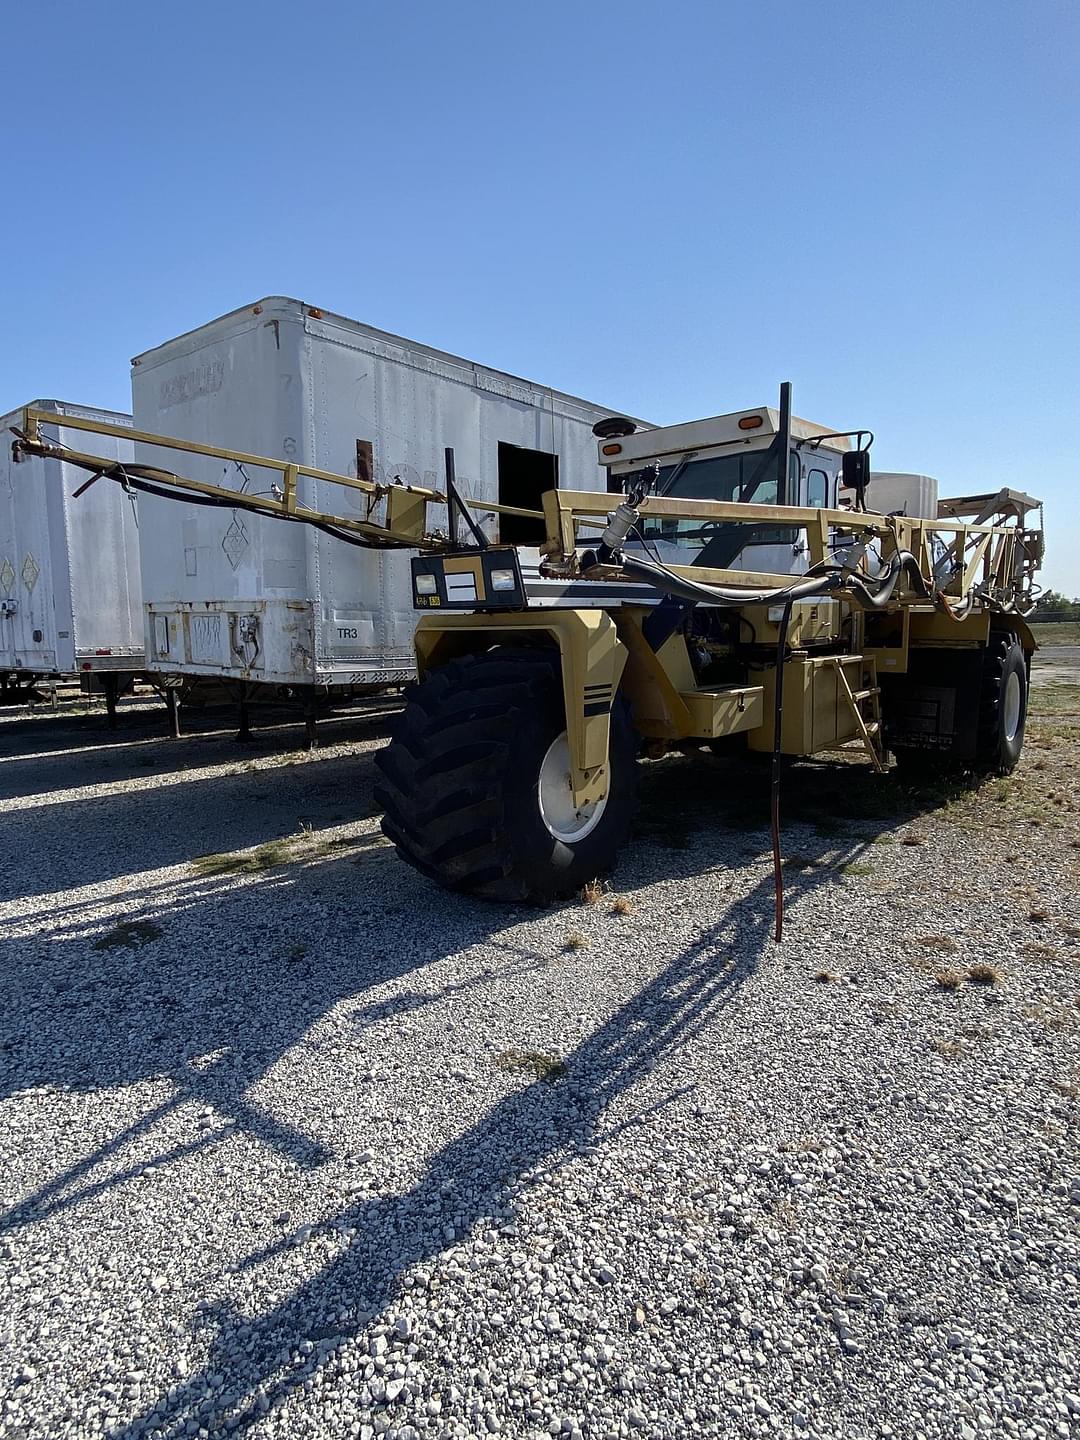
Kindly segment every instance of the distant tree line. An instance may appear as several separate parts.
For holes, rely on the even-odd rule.
[[[1070,599],[1062,593],[1050,590],[1039,596],[1034,612],[1028,617],[1030,622],[1080,621],[1080,598]]]

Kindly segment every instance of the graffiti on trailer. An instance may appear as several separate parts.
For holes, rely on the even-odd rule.
[[[176,374],[161,382],[159,393],[159,409],[164,410],[179,404],[188,402],[199,396],[216,392],[222,388],[224,373],[224,360],[218,359],[211,362],[198,365],[186,372]]]
[[[221,658],[221,615],[215,613],[202,615],[192,615],[190,619],[190,634],[191,662],[209,662],[218,663]]]

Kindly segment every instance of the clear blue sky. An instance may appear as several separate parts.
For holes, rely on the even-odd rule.
[[[8,161],[0,243],[0,407],[42,394],[127,409],[130,356],[266,293],[284,293],[663,423],[771,401],[781,378],[793,379],[798,412],[840,427],[872,426],[878,467],[935,473],[950,493],[1008,483],[1046,498],[1050,548],[1045,583],[1080,594],[1080,467],[1077,432],[1080,367],[1080,11],[1068,0],[745,3],[364,3],[132,3],[44,4],[7,7],[0,116]]]

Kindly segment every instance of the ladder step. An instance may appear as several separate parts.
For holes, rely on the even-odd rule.
[[[867,721],[865,724],[866,737],[871,738],[876,737],[880,732],[880,724],[876,721]],[[861,732],[842,742],[843,747],[849,744],[866,746],[866,741]]]
[[[852,698],[857,702],[871,698],[880,694],[880,687],[873,687],[853,692]]]

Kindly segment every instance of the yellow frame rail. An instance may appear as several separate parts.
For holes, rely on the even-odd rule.
[[[901,549],[913,552],[928,586],[948,597],[963,598],[977,582],[1003,598],[1018,593],[1038,562],[1028,543],[1038,532],[1024,530],[1019,523],[1008,525],[974,524],[948,518],[934,519],[879,515],[869,512],[647,496],[638,507],[642,518],[676,518],[787,525],[805,529],[811,566],[831,561],[830,541],[837,532],[880,542],[882,559],[887,561]],[[549,539],[546,556],[553,565],[573,568],[581,522],[600,522],[622,498],[601,492],[554,490],[543,496]],[[790,586],[793,575],[672,564],[668,567],[675,573],[708,584],[750,588]],[[955,536],[948,550],[956,572],[940,585],[935,582],[929,536]],[[1013,515],[1016,492],[1002,492]],[[1018,557],[1022,563],[1018,574],[1014,568]],[[1030,501],[1024,508],[1035,508],[1038,502]]]
[[[941,518],[925,519],[842,510],[646,496],[639,505],[641,517],[777,524],[805,529],[811,566],[830,562],[837,533],[879,543],[881,559],[887,562],[901,549],[913,552],[927,586],[945,598],[962,598],[978,585],[984,599],[1007,602],[1027,593],[1027,583],[1041,561],[1041,531],[1024,529],[1024,518],[1039,502],[1010,489],[991,494],[941,502]],[[15,451],[61,458],[98,475],[125,469],[118,461],[75,450],[42,436],[42,425],[103,435],[268,471],[280,476],[279,492],[268,496],[233,490],[138,461],[129,463],[132,476],[188,493],[221,499],[233,507],[330,527],[374,546],[440,551],[452,549],[446,535],[429,527],[428,506],[447,506],[447,494],[435,489],[398,483],[387,485],[292,462],[123,427],[105,421],[24,408]],[[543,495],[543,512],[462,496],[463,503],[484,511],[543,519],[548,533],[543,552],[554,573],[578,575],[579,526],[601,522],[623,497],[611,493],[555,489]],[[367,502],[364,517],[323,511],[301,504],[296,491],[301,476],[363,494]],[[674,565],[673,572],[704,583],[747,589],[778,588],[792,584],[793,575]],[[937,583],[930,536],[953,537],[946,551],[951,574]],[[916,599],[906,578],[893,599],[907,605]],[[619,574],[615,569],[590,575],[600,583]],[[978,516],[973,524],[958,518],[965,510]],[[987,525],[992,515],[1014,523]]]

